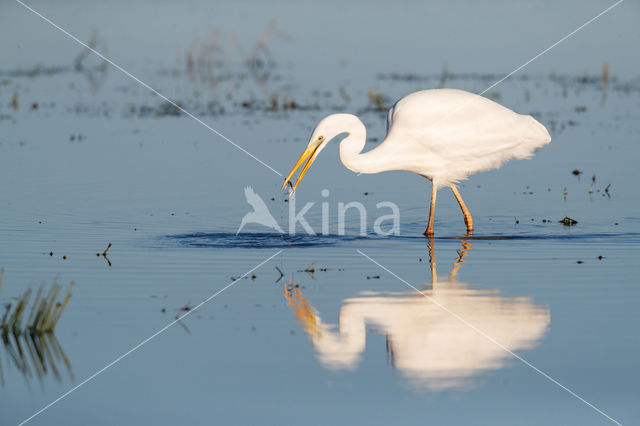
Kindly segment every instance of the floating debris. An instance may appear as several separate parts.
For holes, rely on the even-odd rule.
[[[304,272],[308,274],[311,278],[315,280],[315,276],[314,275],[315,271],[314,264],[315,266],[315,262],[312,262],[310,265],[303,270],[299,270],[296,272]]]
[[[578,224],[578,221],[577,221],[566,216],[564,218],[559,221],[559,223],[561,223],[566,226],[572,226]]]
[[[375,275],[373,276],[367,276],[366,278],[367,280],[372,279],[380,279],[380,275]]]
[[[298,272],[306,272],[312,274],[316,271],[315,270],[314,266],[316,262],[312,262],[308,267],[303,270],[298,270]]]
[[[192,310],[191,305],[190,307],[190,302],[189,302],[179,309],[179,310],[175,317],[175,319],[189,335],[190,331],[188,327],[181,320],[182,316],[183,316],[187,313]],[[163,308],[162,312],[164,313],[167,311]]]
[[[12,100],[11,104],[13,109],[16,110],[17,110],[19,106],[18,101],[18,94],[19,93],[15,92],[12,97]]]
[[[113,243],[109,242],[107,247],[102,253],[102,254],[98,252],[96,254],[97,257],[101,256],[105,257],[104,258],[107,262],[109,267],[113,266],[112,265],[112,264],[107,256],[107,253],[110,248],[113,245],[111,244]],[[135,231],[135,228],[134,229]]]
[[[576,169],[575,168],[572,172],[573,175],[575,176],[579,176],[583,173],[580,170]]]
[[[286,109],[296,109],[298,105],[297,104],[294,100],[290,100],[283,103],[283,108]]]
[[[184,305],[184,306],[179,309],[179,312],[187,312],[191,310],[190,304],[189,302]],[[177,314],[176,319],[178,319],[179,315],[178,316]]]

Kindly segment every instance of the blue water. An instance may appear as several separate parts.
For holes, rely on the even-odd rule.
[[[455,198],[444,188],[438,195],[434,239],[424,238],[430,183],[405,171],[356,176],[339,164],[337,144],[328,146],[297,189],[294,212],[311,203],[306,219],[316,235],[307,235],[299,224],[293,236],[251,223],[236,234],[243,216],[251,210],[243,190],[249,185],[261,196],[277,224],[287,231],[292,200],[279,191],[283,178],[92,55],[83,57],[77,44],[17,3],[0,4],[0,160],[0,268],[4,268],[0,314],[29,288],[74,282],[73,295],[53,334],[40,338],[7,336],[0,345],[0,424],[18,424],[167,325],[172,326],[31,420],[30,424],[588,424],[608,424],[610,420],[508,352],[512,351],[623,425],[639,423],[640,342],[635,338],[639,312],[640,199],[637,187],[640,84],[636,51],[638,5],[627,1],[484,95],[521,113],[533,115],[549,129],[553,141],[528,161],[515,161],[461,183],[460,190],[474,217],[475,232],[468,236]],[[610,5],[599,2],[504,4],[411,3],[395,8],[383,3],[193,3],[189,7],[170,3],[33,2],[29,4],[86,42],[95,29],[95,47],[284,175],[304,148],[315,122],[332,111],[357,113],[367,125],[369,150],[385,136],[385,114],[373,99],[380,99],[384,107],[414,90],[444,86],[479,92]],[[387,200],[398,205],[400,216],[398,235],[381,236],[372,232],[376,218],[389,212],[376,206]],[[353,210],[346,216],[344,236],[339,231],[339,202],[360,201],[367,211],[365,235]],[[558,223],[565,215],[579,222],[572,227]],[[330,224],[326,236],[322,231],[323,217]]]

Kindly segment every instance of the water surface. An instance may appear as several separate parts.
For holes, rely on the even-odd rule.
[[[5,270],[0,303],[6,304],[43,282],[77,283],[54,335],[36,339],[5,339],[0,350],[1,424],[16,424],[230,283],[227,290],[37,417],[32,424],[180,424],[184,423],[283,424],[606,424],[608,420],[504,350],[514,352],[624,425],[639,422],[640,345],[635,330],[638,323],[640,231],[637,162],[640,82],[634,52],[639,30],[630,21],[638,5],[626,3],[485,95],[517,111],[535,116],[549,128],[553,141],[529,161],[516,161],[463,182],[460,191],[475,217],[475,235],[465,236],[463,219],[449,190],[438,195],[434,241],[424,238],[430,184],[422,178],[401,172],[357,177],[339,164],[337,146],[328,146],[297,191],[297,209],[313,201],[306,219],[318,235],[282,235],[252,223],[236,235],[242,216],[251,210],[242,191],[250,184],[263,199],[278,223],[286,230],[290,201],[279,190],[282,178],[112,68],[81,52],[76,44],[16,4],[0,6],[5,57],[0,68],[0,266]],[[368,127],[368,150],[384,138],[384,113],[377,110],[376,98],[386,107],[400,96],[422,88],[455,87],[478,92],[609,5],[577,2],[551,6],[415,4],[414,14],[380,4],[341,4],[345,12],[328,17],[319,6],[226,5],[194,3],[194,10],[162,2],[154,19],[148,18],[149,4],[110,5],[33,2],[34,6],[86,41],[96,29],[96,47],[284,175],[301,152],[314,124],[327,113],[345,111],[359,114]],[[392,201],[401,208],[400,234],[384,237],[371,232],[380,201]],[[360,236],[357,216],[348,215],[346,236],[338,234],[338,202],[362,201],[368,212],[368,234]],[[272,16],[279,18],[274,29],[290,37],[267,36],[268,53],[259,51],[259,65],[246,65]],[[329,204],[330,230],[322,235],[322,201]],[[255,271],[241,276],[280,250],[281,254]],[[558,223],[566,215],[579,221],[574,227]],[[361,254],[371,257],[397,276],[392,275]],[[611,67],[605,80],[602,65]]]

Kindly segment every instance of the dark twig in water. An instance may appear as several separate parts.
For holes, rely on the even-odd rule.
[[[107,248],[103,251],[102,255],[105,256],[106,256],[108,251],[112,245],[111,241],[110,243],[109,241]]]
[[[183,328],[186,332],[190,334],[190,330],[189,329],[180,319],[183,313],[189,312],[191,310],[190,303],[190,301],[180,308],[180,309],[177,315],[176,313],[175,319]]]
[[[187,333],[190,334],[190,331],[188,327],[178,318],[176,318],[178,323],[179,324],[180,324]]]
[[[277,283],[282,280],[282,279],[285,275],[280,269],[279,267],[275,266],[275,269],[280,273],[280,277],[274,282]],[[1,280],[0,283],[1,285]]]
[[[314,274],[315,272],[315,267],[314,269],[315,262],[312,262],[308,267],[303,270],[299,270],[296,272],[304,272],[308,274],[311,278],[315,280]]]
[[[96,256],[100,257],[98,256],[102,255],[104,257],[107,262],[109,267],[113,266],[112,265],[112,264],[107,256],[107,253],[110,248],[112,245],[111,241],[110,243],[109,241],[107,248],[101,253],[103,254],[97,253],[96,252]]]

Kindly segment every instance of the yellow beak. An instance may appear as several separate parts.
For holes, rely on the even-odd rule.
[[[283,190],[294,174],[299,167],[307,160],[298,177],[295,183],[292,188],[290,195],[293,193],[300,182],[313,162],[315,161],[316,153],[322,141],[318,140],[310,144],[309,144],[296,163],[291,171],[286,178],[282,186],[281,190]]]

